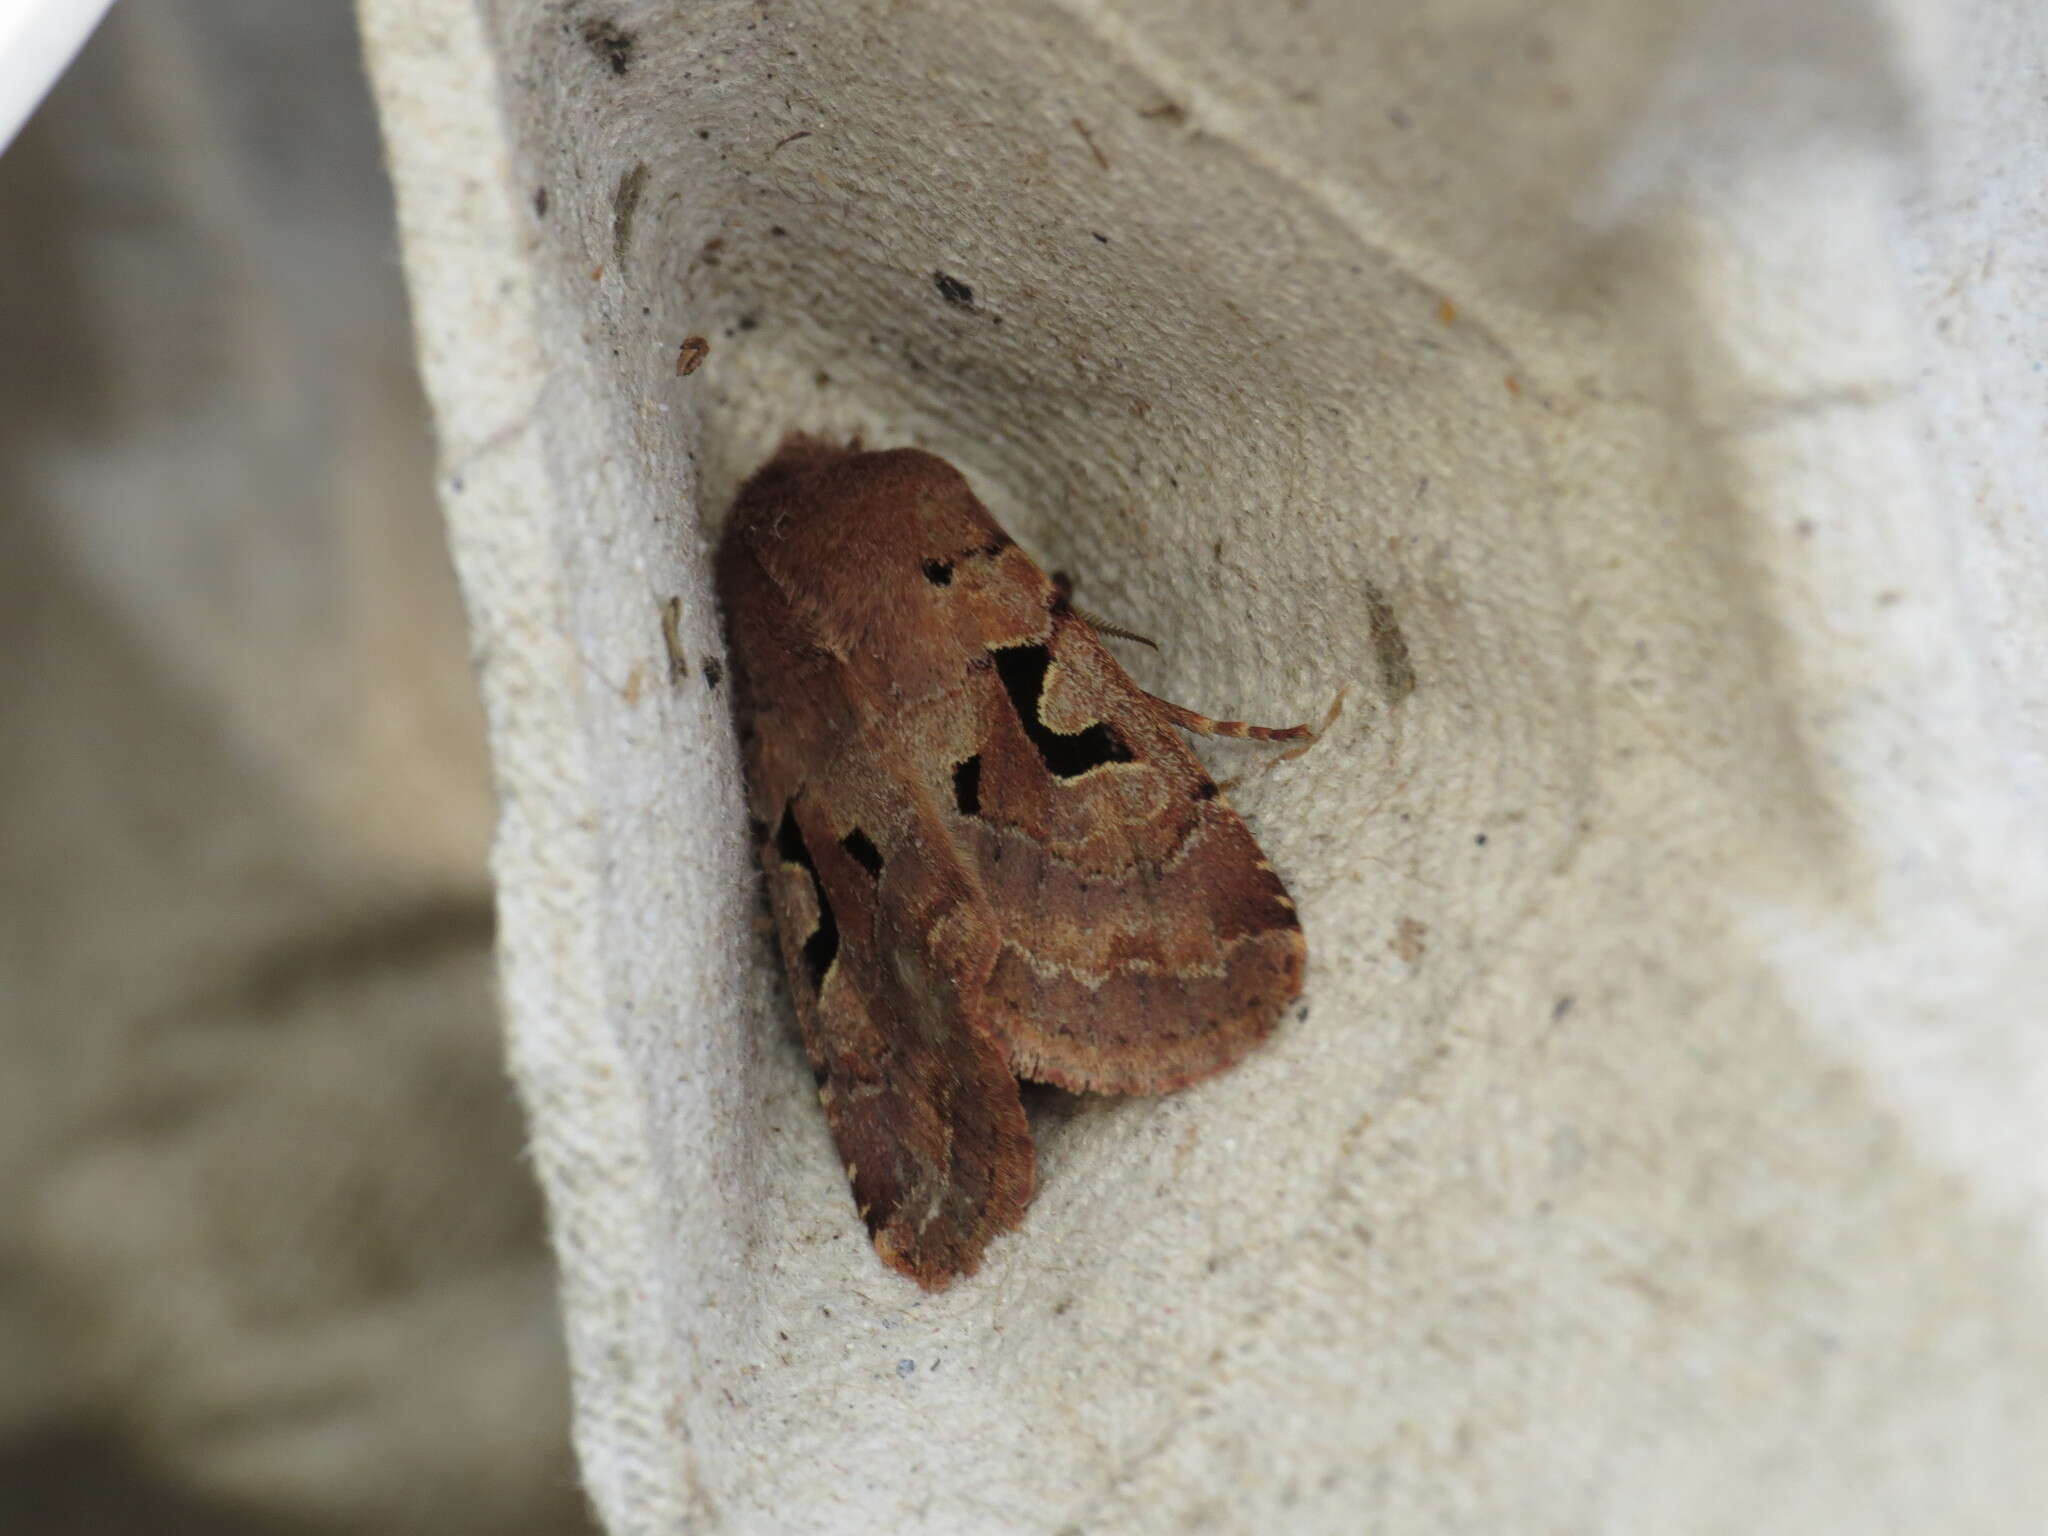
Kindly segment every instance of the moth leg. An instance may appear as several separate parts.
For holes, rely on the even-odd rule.
[[[1260,726],[1238,721],[1214,719],[1146,692],[1144,696],[1156,706],[1179,728],[1200,735],[1274,742],[1313,741],[1318,733],[1316,729],[1306,724],[1281,728]]]
[[[1345,684],[1338,691],[1321,722],[1312,728],[1306,724],[1285,728],[1269,728],[1233,721],[1217,721],[1147,693],[1146,697],[1161,708],[1177,726],[1197,734],[1272,742],[1293,741],[1301,743],[1276,756],[1273,762],[1293,761],[1310,750],[1341,714],[1351,685]],[[1241,781],[1232,779],[1219,786],[1225,792],[1236,788]]]
[[[1302,744],[1278,755],[1277,761],[1289,761],[1299,758],[1318,742],[1341,715],[1352,684],[1346,683],[1339,688],[1324,716]]]

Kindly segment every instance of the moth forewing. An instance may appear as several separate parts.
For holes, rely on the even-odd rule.
[[[881,1257],[928,1288],[974,1270],[990,1237],[1018,1222],[1032,1192],[1033,1155],[1016,1076],[1119,1094],[1169,1091],[1230,1066],[1266,1036],[1300,988],[1305,953],[1292,902],[1246,828],[1176,732],[1229,727],[1151,697],[1128,678],[1066,596],[989,516],[956,469],[918,449],[868,453],[794,435],[739,491],[718,554],[749,788],[793,995],[831,1130]],[[1302,734],[1240,728],[1272,740]]]

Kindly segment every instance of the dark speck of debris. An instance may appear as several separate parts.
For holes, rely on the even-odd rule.
[[[787,231],[782,225],[772,225],[769,230],[770,236],[779,238],[787,236]]]
[[[963,308],[972,308],[974,303],[974,291],[968,284],[942,271],[934,271],[933,277],[936,288],[941,297],[950,303]]]
[[[741,315],[735,320],[736,328],[741,332],[750,332],[756,329],[759,323],[758,316],[750,313]]]
[[[711,137],[709,128],[700,128],[697,132],[697,137],[701,140],[707,140]]]
[[[914,1360],[905,1358],[898,1361],[895,1368],[898,1375],[906,1378],[913,1374],[916,1368]]]
[[[1475,836],[1474,841],[1475,845],[1482,847],[1486,846],[1488,842],[1488,836],[1484,831]]]
[[[1367,583],[1364,589],[1370,635],[1388,704],[1398,704],[1414,692],[1417,680],[1410,652],[1393,605],[1375,585]]]
[[[1560,1021],[1573,1010],[1576,1000],[1574,994],[1564,994],[1557,998],[1551,1011],[1552,1021]]]
[[[592,19],[584,22],[581,31],[583,41],[597,57],[609,67],[615,76],[625,76],[632,62],[637,41],[634,35],[609,19]]]
[[[708,687],[715,692],[722,682],[724,674],[722,662],[717,657],[705,656],[700,660],[700,669]]]
[[[536,217],[545,217],[547,213],[549,202],[547,189],[543,186],[535,189],[532,199],[532,203]]]
[[[1090,231],[1094,239],[1099,242],[1105,244],[1110,243],[1110,237],[1100,232]]]
[[[634,219],[648,180],[649,168],[645,162],[637,162],[621,175],[613,200],[613,257],[623,266],[631,239]]]

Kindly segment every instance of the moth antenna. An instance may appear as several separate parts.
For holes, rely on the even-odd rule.
[[[1099,634],[1111,636],[1139,643],[1155,650],[1160,649],[1156,641],[1142,634],[1112,623],[1089,611],[1069,604],[1068,610],[1086,623]]]
[[[1072,614],[1086,623],[1099,634],[1128,640],[1142,644],[1156,651],[1160,649],[1156,641],[1142,634],[1111,622],[1088,610],[1074,605],[1072,599],[1074,583],[1066,571],[1054,571],[1049,577],[1053,590],[1054,608]]]

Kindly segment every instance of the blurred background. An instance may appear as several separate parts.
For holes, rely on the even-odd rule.
[[[569,1532],[589,1529],[572,1467],[552,1271],[494,1021],[487,847],[493,803],[460,611],[433,495],[430,426],[416,382],[380,147],[347,3],[157,0],[114,10],[0,165],[0,1008],[0,1532]]]

